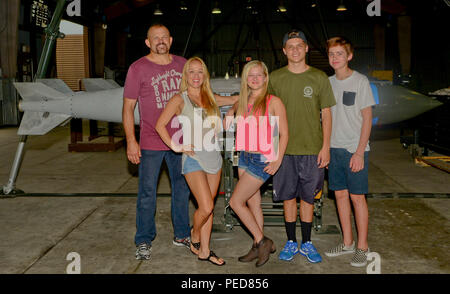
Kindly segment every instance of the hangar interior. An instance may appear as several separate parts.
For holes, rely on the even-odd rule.
[[[397,0],[272,0],[164,0],[78,0],[68,1],[46,0],[2,0],[0,4],[0,80],[0,167],[0,185],[4,189],[0,201],[0,218],[4,224],[0,244],[0,273],[67,273],[69,261],[65,258],[71,251],[80,253],[82,273],[159,273],[280,274],[325,273],[366,274],[366,269],[352,268],[345,257],[326,258],[319,264],[310,264],[299,256],[289,264],[276,258],[286,239],[280,210],[268,194],[263,197],[268,206],[265,213],[267,235],[274,239],[278,251],[263,268],[238,262],[237,257],[247,249],[252,240],[228,207],[223,179],[216,202],[212,246],[227,262],[226,267],[205,266],[197,261],[188,250],[171,246],[170,187],[168,174],[164,166],[159,179],[156,219],[158,232],[150,262],[134,260],[135,205],[138,182],[137,168],[127,161],[123,130],[120,123],[74,118],[40,136],[19,136],[17,132],[24,114],[19,110],[20,96],[12,82],[30,82],[45,78],[61,79],[72,92],[89,91],[84,78],[112,79],[117,87],[123,86],[129,64],[149,53],[144,41],[148,27],[155,22],[169,27],[173,40],[171,53],[186,57],[199,56],[206,62],[212,78],[238,78],[244,65],[251,60],[263,60],[271,71],[287,64],[281,42],[284,33],[293,28],[302,29],[308,40],[307,63],[332,76],[325,47],[327,39],[340,34],[348,38],[355,44],[355,55],[349,66],[375,81],[419,93],[440,105],[396,123],[374,123],[370,139],[371,149],[369,168],[369,247],[381,256],[381,273],[449,273],[450,117],[450,43],[445,33],[450,13],[450,3],[446,0],[417,1]],[[313,240],[321,253],[340,240],[340,229],[333,192],[328,190],[325,183],[323,198],[317,204]],[[51,22],[59,6],[61,21],[52,33]],[[368,5],[380,3],[379,15],[369,16]],[[396,104],[383,99],[384,107],[410,107]],[[193,197],[189,207],[192,214],[196,206]]]

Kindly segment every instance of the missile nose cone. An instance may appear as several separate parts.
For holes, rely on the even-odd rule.
[[[443,104],[436,99],[406,88],[401,86],[384,84],[376,85],[377,91],[377,96],[379,93],[379,103],[374,110],[374,117],[379,117],[379,124],[389,124],[398,122],[409,119],[442,105]]]
[[[426,112],[443,104],[435,98],[434,97],[430,97],[414,91],[407,89],[405,89],[405,99],[411,100],[411,101],[418,112],[419,111]]]
[[[431,108],[429,109],[432,109],[439,106],[443,105],[444,104],[436,99],[437,98],[432,97],[430,101],[430,106]]]

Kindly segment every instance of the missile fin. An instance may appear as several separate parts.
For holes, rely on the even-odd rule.
[[[70,115],[44,112],[27,111],[25,112],[18,130],[18,135],[43,135],[47,133],[54,128],[63,123],[72,117]]]
[[[63,81],[55,81],[55,79],[46,79],[45,81],[37,82],[32,83],[32,82],[21,83],[21,82],[14,83],[15,87],[24,101],[32,101],[55,100],[67,99],[70,94],[69,90],[71,91]],[[18,130],[18,135],[43,135],[62,123],[71,118],[71,116],[66,114],[32,111],[25,111]],[[47,84],[54,85],[50,88]],[[58,90],[66,91],[66,94]]]
[[[49,100],[56,100],[67,99],[68,95],[63,93],[48,86],[41,82],[15,82],[14,85],[17,90],[24,101],[40,101],[44,99]]]
[[[118,88],[122,87],[121,86],[111,79],[95,78],[85,78],[83,79],[82,79],[84,86],[85,90],[88,92],[107,90]]]
[[[36,82],[40,82],[62,93],[69,94],[73,93],[73,92],[69,87],[63,80],[59,79],[36,79]]]

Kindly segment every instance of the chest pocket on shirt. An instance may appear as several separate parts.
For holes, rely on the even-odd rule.
[[[353,92],[344,91],[343,94],[343,104],[347,106],[351,106],[355,104],[355,98],[356,94],[357,93]]]

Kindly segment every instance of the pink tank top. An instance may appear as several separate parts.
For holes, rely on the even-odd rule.
[[[251,115],[240,116],[236,118],[237,127],[236,132],[236,151],[245,151],[261,153],[266,157],[268,161],[273,161],[277,152],[276,147],[275,140],[273,136],[275,125],[271,125],[269,119],[269,106],[272,95],[270,95],[266,101],[266,111],[262,116],[258,113]],[[247,113],[249,113],[253,105],[248,103],[248,109]]]

